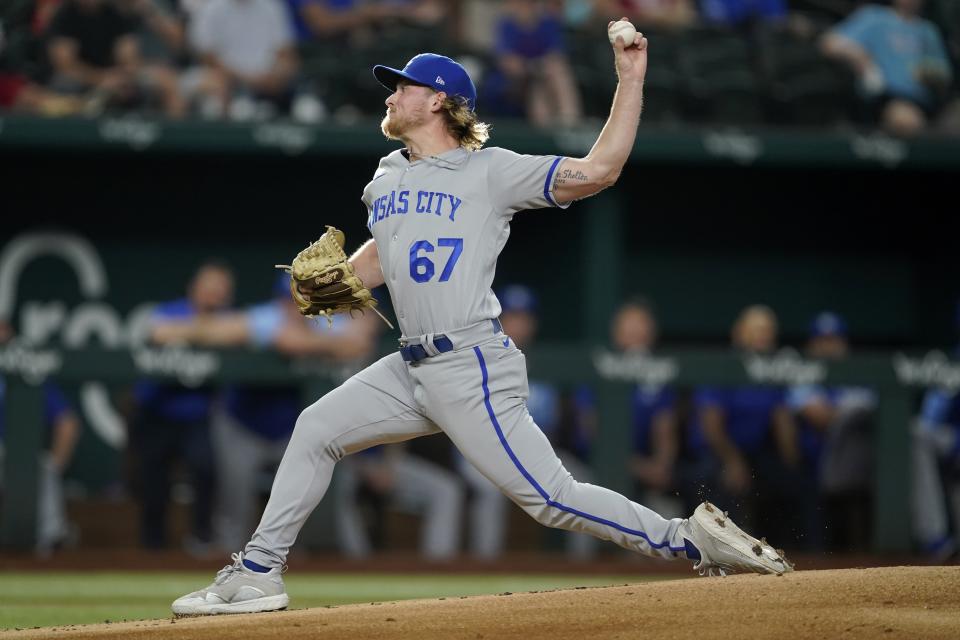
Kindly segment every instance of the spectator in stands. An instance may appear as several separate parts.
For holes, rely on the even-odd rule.
[[[162,63],[173,66],[186,55],[186,26],[182,16],[177,14],[173,0],[115,0],[117,7],[134,24],[135,32],[143,58],[150,61]]]
[[[869,529],[873,484],[872,425],[877,403],[876,392],[865,387],[826,387],[815,385],[804,385],[790,388],[787,401],[798,423],[803,472],[808,486],[819,490],[830,528],[831,547],[861,548],[869,543]],[[813,319],[805,351],[808,357],[836,362],[845,359],[849,354],[848,329],[843,317],[831,312],[822,312]],[[810,529],[814,533],[822,530],[822,526],[815,526]]]
[[[56,92],[82,95],[93,91],[104,107],[131,108],[147,104],[155,96],[159,98],[163,112],[170,117],[182,117],[185,113],[185,104],[181,97],[176,73],[166,65],[144,63],[135,34],[137,24],[112,3],[102,0],[66,0],[53,17],[48,33],[49,39],[48,53],[53,72],[50,88]]]
[[[594,0],[593,14],[608,20],[616,20],[623,16],[627,17],[641,30],[647,27],[681,28],[694,24],[697,20],[697,10],[692,0]]]
[[[210,4],[212,0],[170,0],[175,4],[169,8],[178,16],[185,27],[185,36],[187,39],[187,44],[189,47],[189,29],[191,24],[195,23],[199,15],[206,5]]]
[[[401,20],[427,25],[437,24],[446,14],[448,9],[444,3],[437,0],[381,0],[374,2],[366,2],[362,0],[286,0],[292,19],[297,38],[302,42],[314,38],[339,42],[346,45],[361,46],[369,44],[373,37],[369,30]]]
[[[257,498],[270,489],[259,484],[265,467],[273,470],[279,462],[302,408],[301,388],[295,385],[230,385],[224,390],[222,399],[213,410],[213,440],[220,491],[218,497],[219,539],[223,548],[235,548],[246,540],[253,529]],[[356,368],[373,354],[380,325],[376,315],[335,316],[332,324],[304,319],[289,294],[289,276],[281,273],[275,282],[272,299],[241,312],[196,316],[166,323],[155,328],[153,336],[155,342],[162,344],[188,343],[208,347],[232,347],[247,346],[262,349],[273,349],[287,357],[325,358],[331,366]]]
[[[364,31],[385,21],[399,19],[399,8],[395,5],[385,5],[377,3],[359,2],[355,0],[286,0],[297,39],[301,42],[316,39],[335,42],[345,46],[358,46],[357,40],[369,41],[372,37]]]
[[[63,485],[63,475],[71,462],[81,431],[81,423],[60,387],[51,380],[43,384],[43,422],[44,436],[39,462],[39,474],[37,490],[37,518],[36,551],[43,556],[48,555],[70,541],[72,531],[67,516]],[[4,440],[8,417],[6,413],[6,381],[0,376],[0,496],[3,492],[4,477]],[[0,345],[4,345],[14,338],[14,331],[8,323],[0,321]],[[17,428],[32,428],[40,425],[16,425]]]
[[[193,512],[191,534],[185,542],[188,551],[200,555],[210,552],[213,539],[212,522],[216,477],[210,426],[211,411],[215,398],[214,389],[207,387],[189,388],[178,384],[143,381],[137,385],[136,394],[138,409],[131,441],[138,455],[141,498],[141,541],[146,548],[157,549],[167,547],[167,510],[173,473],[176,463],[182,460],[190,475],[193,497]],[[171,325],[177,326],[186,319],[208,317],[223,313],[231,304],[234,284],[231,270],[219,262],[207,262],[199,268],[190,283],[187,298],[157,305],[152,317],[151,339],[166,344]]]
[[[950,64],[941,35],[933,24],[920,16],[924,0],[894,0],[891,7],[869,4],[862,7],[823,36],[820,46],[825,55],[838,59],[850,65],[859,78],[859,89],[874,121],[887,131],[897,136],[912,136],[922,131],[944,111],[945,101],[952,79]]]
[[[507,0],[504,4],[503,13],[498,24],[495,51],[497,58],[496,68],[490,72],[484,83],[484,92],[487,109],[497,115],[526,118],[536,126],[574,125],[580,122],[582,114],[581,98],[566,56],[560,17],[549,11],[540,0]]]
[[[788,18],[788,3],[784,0],[700,0],[700,14],[704,22],[711,25],[734,28],[752,23],[760,23],[783,22]]]
[[[294,38],[288,15],[281,0],[208,0],[198,11],[190,25],[188,39],[203,65],[190,74],[191,91],[211,100],[218,105],[220,113],[239,120],[269,116],[272,111],[288,111],[299,67]]]
[[[637,385],[632,394],[632,453],[630,469],[639,501],[667,517],[679,517],[685,506],[674,497],[676,482],[675,474],[679,451],[679,432],[675,389],[660,385]],[[634,298],[623,303],[614,315],[611,325],[611,337],[614,347],[623,354],[641,356],[650,354],[656,344],[658,331],[656,319],[649,303],[641,298]]]
[[[41,114],[51,116],[71,115],[82,111],[85,103],[83,99],[75,96],[64,96],[51,91],[38,84],[27,70],[27,63],[8,51],[8,43],[10,36],[15,29],[29,30],[28,22],[31,16],[26,11],[8,14],[0,12],[0,111],[7,110]]]
[[[589,396],[583,393],[564,394],[552,383],[533,378],[528,381],[529,393],[526,403],[530,415],[550,441],[567,470],[578,479],[589,482],[593,475],[585,461],[592,433],[589,428]],[[460,456],[456,453],[457,467],[471,489],[472,496],[469,511],[470,551],[474,556],[484,559],[496,558],[503,551],[508,516],[506,499],[496,487]],[[497,294],[502,308],[500,318],[504,333],[522,350],[532,348],[539,330],[538,303],[534,292],[524,285],[512,284],[501,289]],[[596,546],[593,538],[583,534],[567,532],[563,534],[568,555],[576,559],[586,559],[594,553]]]
[[[704,387],[696,390],[694,400],[696,415],[690,435],[690,444],[699,460],[699,481],[715,491],[717,504],[741,504],[747,517],[758,512],[764,524],[781,530],[784,539],[797,537],[789,526],[804,526],[795,522],[798,516],[796,504],[813,495],[803,484],[799,474],[801,459],[795,422],[786,406],[784,388],[769,386],[742,386],[738,387]],[[735,349],[746,356],[771,354],[777,346],[778,323],[774,312],[766,306],[752,305],[742,311],[733,327],[732,340]]]

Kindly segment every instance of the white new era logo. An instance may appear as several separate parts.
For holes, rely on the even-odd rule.
[[[434,83],[445,86],[445,82],[442,77],[438,75]]]

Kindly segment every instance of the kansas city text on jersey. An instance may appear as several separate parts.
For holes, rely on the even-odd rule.
[[[392,215],[404,215],[410,212],[421,214],[433,214],[437,216],[447,216],[451,222],[455,222],[455,216],[462,203],[462,199],[452,194],[421,190],[414,192],[407,190],[393,191],[373,201],[367,224],[368,228],[372,228],[376,223]]]

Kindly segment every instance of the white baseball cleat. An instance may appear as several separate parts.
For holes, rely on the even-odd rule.
[[[174,615],[183,616],[246,613],[264,612],[285,609],[290,602],[281,577],[287,566],[275,568],[265,573],[255,572],[243,565],[243,553],[236,553],[231,556],[235,563],[226,566],[218,572],[215,581],[206,588],[189,594],[175,600],[172,605]]]
[[[702,559],[693,567],[702,575],[714,575],[714,571],[725,577],[728,573],[747,572],[766,574],[782,574],[793,570],[793,565],[786,558],[783,552],[775,549],[763,539],[759,540],[749,535],[737,527],[727,514],[708,501],[699,505],[687,523],[688,538],[699,551]]]

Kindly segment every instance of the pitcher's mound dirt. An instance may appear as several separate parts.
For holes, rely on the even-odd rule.
[[[795,572],[781,577],[752,575],[657,582],[611,587],[344,606],[263,614],[124,623],[0,633],[1,638],[134,638],[194,640],[253,638],[263,640],[396,638],[401,640],[498,639],[545,640],[611,638],[678,639],[683,638],[710,639],[788,638],[794,640],[833,638],[940,638],[954,640],[960,637],[960,567],[895,567],[887,568]]]

